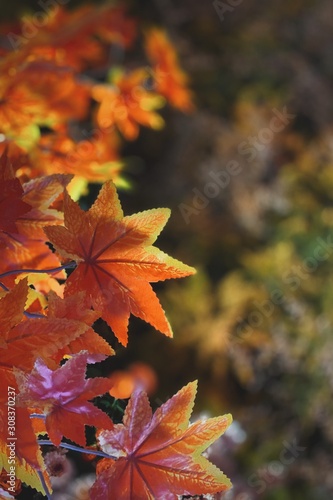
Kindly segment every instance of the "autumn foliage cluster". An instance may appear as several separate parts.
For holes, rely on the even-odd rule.
[[[47,447],[66,447],[85,452],[86,442],[85,425],[96,429],[96,445],[89,450],[100,458],[96,470],[96,480],[90,491],[91,499],[171,499],[179,496],[221,492],[230,487],[229,479],[202,455],[203,451],[224,432],[232,419],[228,415],[189,424],[196,391],[196,382],[189,383],[153,414],[146,395],[140,386],[135,388],[126,408],[122,423],[114,423],[110,416],[91,401],[111,390],[112,378],[86,376],[87,365],[96,363],[116,354],[107,340],[94,330],[94,322],[101,317],[109,326],[111,332],[123,346],[127,345],[128,322],[131,314],[147,322],[170,338],[173,333],[150,283],[194,274],[194,269],[165,254],[153,244],[170,216],[167,208],[153,209],[129,216],[123,214],[116,186],[126,187],[120,156],[121,141],[137,139],[141,125],[159,130],[164,124],[158,110],[167,103],[185,112],[190,112],[193,106],[185,75],[181,69],[173,46],[163,31],[153,27],[140,34],[135,22],[118,7],[104,6],[67,12],[59,8],[48,14],[47,21],[30,39],[25,36],[22,22],[2,27],[0,123],[0,244],[1,248],[0,271],[0,371],[1,377],[0,434],[3,499],[18,495],[21,486],[34,488],[51,499],[52,471],[48,469]],[[142,38],[146,65],[126,67],[113,60],[113,53],[125,53]],[[89,210],[83,210],[77,201],[87,192],[89,183],[102,183],[99,195]],[[7,445],[10,435],[15,439],[15,489],[5,477],[11,472]],[[15,425],[8,436],[8,394],[15,398]]]

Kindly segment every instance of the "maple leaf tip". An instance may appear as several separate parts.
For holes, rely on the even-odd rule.
[[[220,417],[221,419],[222,421],[222,419],[226,422],[225,429],[226,430],[228,429],[233,422],[233,416],[229,413],[230,414],[226,414]]]
[[[194,390],[197,391],[198,385],[198,379],[193,380],[195,381],[189,382],[189,384],[187,385],[192,386],[196,389]]]
[[[231,414],[227,414],[226,413],[225,418],[229,420],[230,424],[233,422],[233,416]]]
[[[1,299],[3,299],[8,295],[18,298],[21,295],[24,299],[24,307],[25,307],[28,297],[29,285],[27,276],[23,277],[25,278],[20,279],[18,283],[14,285],[16,286],[15,287],[8,291],[6,295]]]
[[[187,266],[189,270],[189,275],[193,275],[197,274],[197,270],[193,267],[191,266]]]
[[[187,390],[192,393],[192,397],[194,401],[195,398],[197,393],[198,387],[198,381],[197,379],[193,381],[188,383],[183,389]]]

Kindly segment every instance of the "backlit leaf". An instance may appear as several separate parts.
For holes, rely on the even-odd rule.
[[[115,425],[113,429],[100,431],[98,437],[101,448],[118,460],[103,459],[98,471],[97,479],[91,491],[91,498],[98,500],[110,499],[129,500],[145,499],[152,500],[159,498],[176,500],[178,495],[195,495],[222,492],[232,486],[227,477],[203,456],[202,452],[214,441],[223,434],[231,422],[231,416],[227,415],[202,421],[189,425],[189,420],[193,407],[197,384],[194,382],[187,385],[157,410],[153,416],[146,394],[138,389],[134,391],[125,411],[123,423]]]

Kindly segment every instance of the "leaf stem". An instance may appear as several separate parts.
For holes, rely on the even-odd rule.
[[[100,451],[90,450],[66,443],[61,442],[59,446],[63,448],[68,449],[72,451],[76,451],[87,454],[90,454],[103,457],[105,458],[116,459],[116,457],[112,456]],[[37,441],[39,445],[50,445],[54,446],[55,445],[51,442],[53,441],[45,440],[39,440]]]
[[[23,311],[23,314],[28,318],[45,318],[44,314],[32,313],[27,312],[29,311]],[[9,292],[9,288],[0,281],[0,287],[7,292]]]
[[[42,472],[38,470],[37,473],[39,477],[42,484],[44,490],[48,499],[49,500],[51,500],[51,494],[47,486]]]
[[[35,313],[31,313],[27,311],[23,311],[24,315],[29,318],[45,318],[46,316],[42,314]],[[5,285],[1,282],[0,283],[0,287],[6,291],[8,292],[10,289]]]
[[[0,274],[0,278],[3,278],[10,275],[24,273],[51,273],[58,272],[64,269],[74,268],[77,264],[73,261],[69,263],[64,265],[57,268],[40,270],[34,269],[29,269],[13,270]],[[24,315],[29,318],[45,318],[45,315],[36,313],[31,313],[27,311],[24,311]],[[0,281],[0,287],[4,290],[9,292],[9,288],[4,284]]]
[[[0,274],[0,279],[5,278],[3,277],[9,276],[14,274],[29,273],[55,273],[60,271],[64,269],[68,269],[73,268],[76,266],[76,262],[72,261],[71,262],[62,266],[55,268],[39,270],[37,269],[25,269],[11,270],[4,273]],[[6,285],[2,285],[3,287]]]
[[[46,318],[46,316],[42,314],[34,313],[30,313],[26,311],[24,311],[24,315],[29,318]]]

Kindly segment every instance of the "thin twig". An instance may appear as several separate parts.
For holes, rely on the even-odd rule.
[[[63,448],[82,453],[96,455],[96,456],[100,456],[105,458],[109,458],[114,460],[117,458],[100,451],[90,450],[66,443],[61,442],[59,446]],[[42,446],[43,445],[50,445],[54,446],[55,445],[51,442],[53,441],[45,440],[37,440],[38,444]]]
[[[55,273],[65,269],[74,268],[77,264],[73,261],[69,263],[59,267],[55,268],[41,270],[35,269],[25,269],[11,270],[4,273],[0,274],[1,279],[7,276],[15,274],[30,273]],[[1,285],[4,286],[6,285]]]
[[[49,500],[51,500],[51,494],[47,486],[42,472],[41,471],[37,471],[37,473],[39,477],[42,484],[44,490],[48,499]]]

